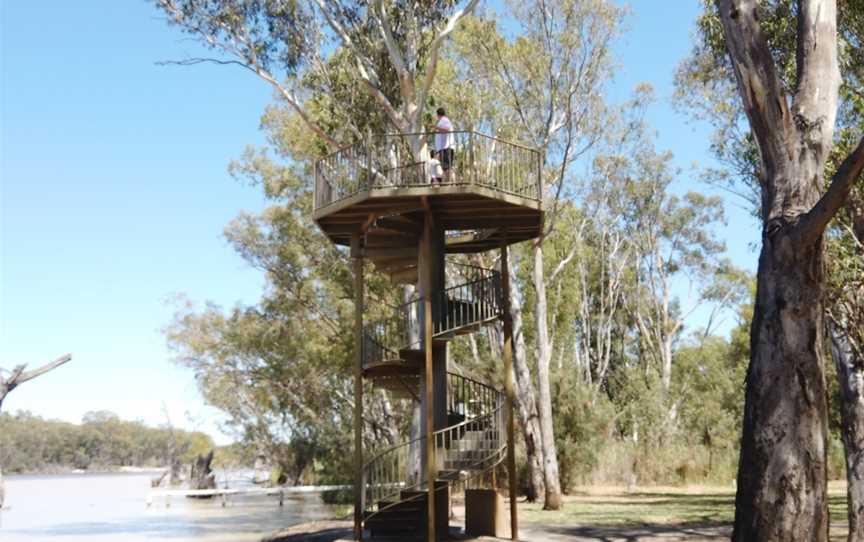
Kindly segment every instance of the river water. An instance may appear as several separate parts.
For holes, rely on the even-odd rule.
[[[132,542],[162,540],[177,542],[257,542],[265,535],[284,527],[308,521],[330,518],[335,512],[332,507],[322,504],[318,494],[286,494],[283,508],[278,506],[278,496],[231,496],[223,509],[220,499],[201,500],[172,497],[168,508],[164,498],[155,499],[151,507],[145,506],[152,473],[137,474],[92,474],[7,476],[5,508],[0,513],[0,542],[90,542],[113,541]]]

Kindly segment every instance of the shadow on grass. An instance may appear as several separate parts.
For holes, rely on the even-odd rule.
[[[667,541],[702,540],[728,540],[731,533],[731,526],[726,525],[718,526],[692,526],[676,525],[609,526],[605,527],[591,526],[578,527],[564,526],[544,526],[542,532],[529,539],[544,540],[570,540],[574,539],[588,541],[608,542],[633,541],[651,539]]]

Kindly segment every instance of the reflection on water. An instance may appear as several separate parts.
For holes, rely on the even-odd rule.
[[[284,507],[278,507],[278,496],[230,496],[227,507],[223,508],[219,499],[201,500],[172,497],[168,509],[163,498],[156,499],[150,509],[145,506],[146,495],[150,490],[150,474],[105,474],[107,475],[11,476],[6,478],[6,508],[0,514],[0,542],[32,542],[50,540],[66,542],[167,540],[174,541],[235,542],[258,541],[264,535],[278,529],[302,522],[332,517],[334,508],[322,504],[318,494],[285,495]]]

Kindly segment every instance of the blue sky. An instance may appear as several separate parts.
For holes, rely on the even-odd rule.
[[[242,70],[216,66],[163,67],[154,62],[200,53],[198,47],[164,22],[148,2],[103,0],[39,3],[11,0],[0,2],[0,73],[0,366],[47,361],[65,352],[73,352],[73,363],[13,391],[4,404],[4,410],[26,409],[43,416],[77,422],[88,410],[109,409],[126,418],[162,423],[164,402],[175,424],[214,432],[217,414],[204,406],[189,372],[172,364],[161,331],[174,313],[170,298],[179,292],[200,303],[208,299],[225,306],[256,301],[263,285],[261,274],[245,265],[222,238],[222,227],[241,210],[258,211],[264,204],[257,190],[231,180],[225,168],[249,144],[264,144],[258,118],[272,97],[269,87]],[[699,3],[678,0],[660,5],[654,0],[633,1],[627,32],[616,46],[621,71],[610,93],[613,100],[625,99],[638,82],[651,82],[659,99],[648,115],[658,133],[658,147],[674,150],[677,164],[686,170],[695,161],[707,164],[707,127],[690,125],[668,105],[675,66],[688,51]],[[756,240],[758,230],[745,212],[729,207],[731,227],[722,234],[737,265],[753,270],[757,257],[747,246]],[[705,190],[683,173],[678,187]]]

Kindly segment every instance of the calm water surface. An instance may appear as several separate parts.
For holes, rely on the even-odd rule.
[[[149,491],[151,474],[137,474],[6,476],[6,508],[0,512],[0,542],[21,542],[54,541],[63,542],[116,541],[131,542],[161,540],[176,542],[198,541],[209,542],[236,542],[259,541],[264,534],[298,523],[332,517],[335,509],[322,504],[318,494],[286,495],[284,507],[279,508],[277,496],[231,497],[224,509],[219,499],[201,500],[172,497],[168,509],[163,498],[156,499],[150,508],[146,508],[146,497]],[[232,488],[242,484],[231,483]]]

